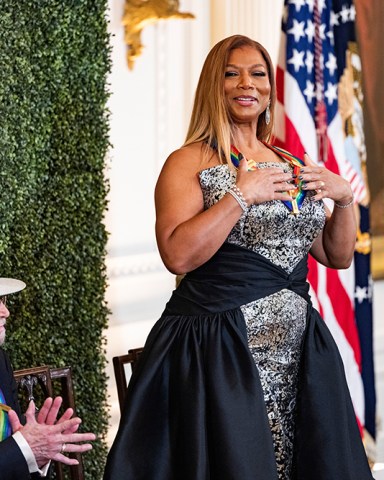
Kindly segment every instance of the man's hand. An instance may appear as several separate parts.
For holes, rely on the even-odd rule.
[[[29,445],[35,456],[37,464],[39,468],[45,465],[50,460],[58,461],[68,465],[78,465],[78,460],[63,456],[64,448],[66,453],[78,452],[82,453],[92,449],[92,445],[88,443],[82,444],[78,444],[80,442],[96,440],[96,436],[92,433],[76,433],[81,422],[79,417],[71,418],[73,413],[72,409],[67,409],[56,423],[58,411],[61,405],[62,399],[58,397],[54,400],[50,399],[46,400],[36,419],[35,415],[36,411],[34,402],[31,401],[26,412],[26,424],[22,426],[16,413],[12,409],[8,414],[13,433],[20,431]]]
[[[56,423],[61,423],[66,420],[68,420],[72,417],[74,413],[72,408],[68,408],[61,417],[57,421],[57,415],[62,403],[62,398],[58,396],[53,399],[50,397],[46,399],[37,416],[37,422],[41,424],[46,424],[53,425]],[[78,430],[78,425],[71,431],[67,431],[63,433],[74,433]]]

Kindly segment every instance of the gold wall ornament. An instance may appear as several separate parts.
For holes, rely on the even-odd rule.
[[[122,24],[123,23],[125,30],[125,42],[127,46],[127,60],[129,69],[132,70],[136,59],[142,52],[143,48],[141,41],[141,32],[144,27],[155,23],[159,20],[173,18],[185,19],[188,18],[195,18],[194,14],[179,12],[179,0],[125,0],[125,6]]]

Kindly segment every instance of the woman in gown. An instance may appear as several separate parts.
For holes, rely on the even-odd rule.
[[[150,334],[129,385],[127,397],[117,436],[108,457],[104,480],[365,480],[372,479],[360,437],[338,350],[326,326],[311,304],[306,281],[308,252],[328,268],[347,268],[352,261],[356,231],[351,188],[347,181],[305,158],[303,162],[269,144],[273,123],[273,111],[276,99],[273,66],[268,53],[260,44],[244,36],[235,35],[218,43],[207,56],[199,81],[186,143],[166,160],[156,187],[156,231],[159,250],[165,265],[172,273],[185,275]],[[327,197],[336,202],[332,214],[327,210],[322,200]]]

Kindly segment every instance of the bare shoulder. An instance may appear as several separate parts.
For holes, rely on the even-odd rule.
[[[195,174],[201,170],[219,163],[214,152],[209,150],[203,142],[198,142],[180,148],[171,153],[164,164],[163,170],[167,171],[178,170],[180,175],[186,174],[187,176]]]
[[[172,231],[180,224],[190,219],[199,213],[204,210],[203,196],[199,180],[198,172],[201,170],[201,160],[202,156],[201,145],[197,144],[193,144],[181,148],[173,152],[166,160],[156,184],[155,193],[156,219],[156,230],[159,243],[163,235],[167,235]]]

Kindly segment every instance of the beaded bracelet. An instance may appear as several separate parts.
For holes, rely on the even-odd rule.
[[[347,208],[353,205],[354,203],[354,198],[353,195],[351,201],[346,204],[340,204],[335,201],[334,204],[337,208],[341,208],[342,209]]]
[[[247,210],[248,206],[247,202],[246,202],[240,189],[235,185],[233,185],[228,191],[228,192],[238,203],[244,212]]]

